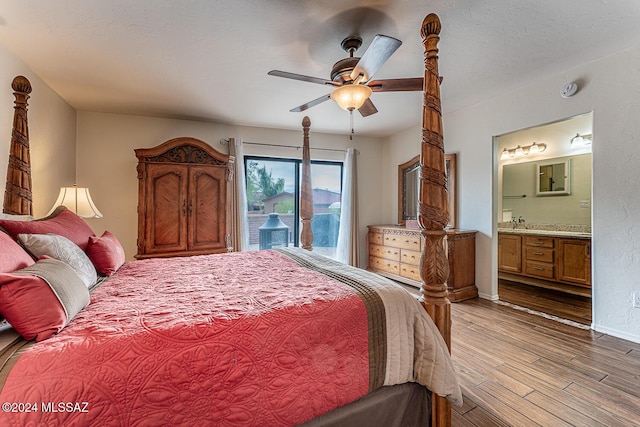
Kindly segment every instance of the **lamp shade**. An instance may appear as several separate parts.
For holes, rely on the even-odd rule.
[[[72,187],[61,187],[58,197],[53,207],[47,215],[50,215],[58,206],[63,205],[81,217],[86,218],[102,218],[103,216],[93,202],[88,188],[74,186]]]
[[[372,93],[372,89],[369,86],[357,84],[347,84],[349,85],[344,85],[337,88],[330,94],[331,98],[343,109],[349,111],[360,108]]]

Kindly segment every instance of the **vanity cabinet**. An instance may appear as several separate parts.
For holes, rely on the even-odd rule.
[[[512,234],[499,234],[498,247],[498,267],[500,271],[503,271],[515,273],[521,273],[522,269],[522,253],[521,236]]]
[[[421,280],[419,266],[424,241],[419,229],[410,229],[403,226],[385,225],[370,225],[367,237],[368,257],[368,270],[372,271],[397,281],[417,287],[421,287]],[[478,293],[475,283],[475,231],[451,229],[446,231],[446,237],[445,241],[450,273],[447,283],[450,301],[454,302],[476,297]]]
[[[584,296],[591,296],[591,259],[590,252],[591,242],[589,238],[577,237],[564,237],[511,233],[498,233],[498,278],[547,288]]]
[[[553,280],[555,277],[554,270],[555,266],[554,253],[554,238],[537,236],[522,236],[523,246],[523,255],[524,273],[530,276]]]
[[[556,239],[557,246],[558,270],[557,274],[558,280],[574,283],[585,286],[591,286],[591,247],[590,240],[582,239]]]

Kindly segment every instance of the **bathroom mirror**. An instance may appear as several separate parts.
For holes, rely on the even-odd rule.
[[[541,162],[536,165],[536,196],[545,196],[570,195],[571,174],[570,167],[570,158],[564,161],[559,161]]]
[[[398,166],[398,224],[405,225],[407,220],[416,220],[418,211],[419,185],[419,165],[420,157],[417,156]],[[453,228],[455,225],[456,211],[455,195],[456,181],[456,154],[445,154],[445,173],[447,177],[448,206],[449,216],[449,221],[446,228]]]

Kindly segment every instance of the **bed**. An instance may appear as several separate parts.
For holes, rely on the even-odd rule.
[[[420,301],[386,278],[329,259],[302,248],[125,261],[121,245],[111,232],[96,237],[83,220],[65,208],[58,208],[50,217],[32,221],[11,217],[0,220],[4,233],[0,233],[0,312],[11,323],[0,334],[0,378],[3,425],[310,425],[447,425],[451,424],[450,405],[463,403],[450,356],[450,311],[446,283],[448,268],[444,248],[447,202],[437,60],[440,21],[433,13],[425,18],[421,30],[425,51],[425,72],[419,221],[426,244],[421,263],[422,284]],[[30,200],[4,206],[4,212],[14,215],[30,215]],[[8,171],[7,192],[12,192],[21,185],[9,184],[12,174]],[[26,99],[23,126],[26,130]]]

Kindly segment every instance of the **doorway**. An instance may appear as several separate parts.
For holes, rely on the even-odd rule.
[[[499,156],[497,164],[497,213],[496,217],[498,242],[497,289],[499,300],[508,305],[588,326],[592,323],[591,229],[592,161],[591,149],[593,114],[588,113],[583,115],[494,137],[495,151]],[[563,164],[565,168],[562,185],[543,187],[549,180],[542,179],[550,164]],[[553,182],[559,182],[554,171]]]

